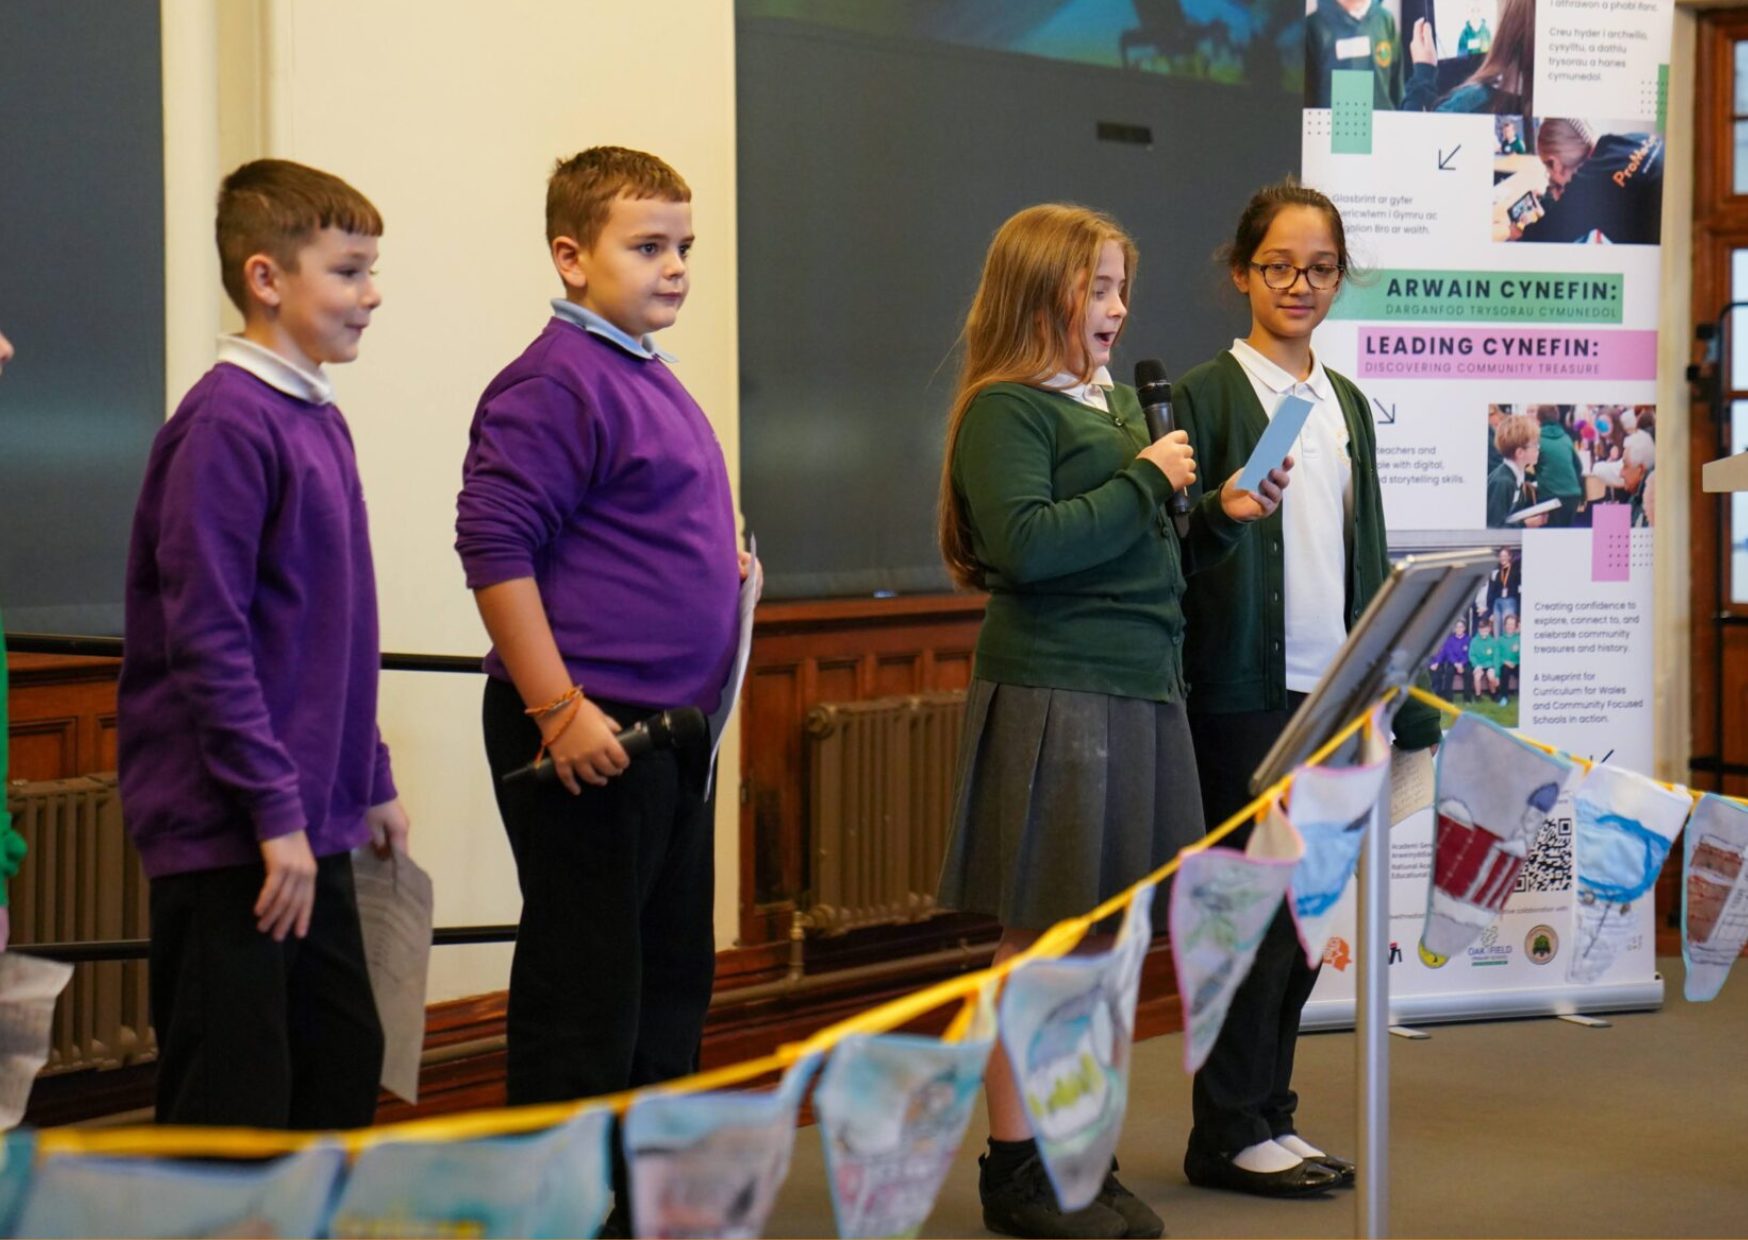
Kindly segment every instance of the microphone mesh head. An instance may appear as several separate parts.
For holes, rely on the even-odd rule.
[[[706,743],[708,739],[708,723],[702,712],[694,707],[684,707],[671,710],[666,714],[674,747],[685,748]]]
[[[1168,376],[1164,364],[1156,359],[1142,359],[1136,363],[1134,373],[1134,382],[1137,389],[1145,388],[1149,385],[1168,382]]]

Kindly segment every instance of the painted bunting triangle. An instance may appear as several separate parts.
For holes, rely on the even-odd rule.
[[[1682,917],[1684,961],[1686,965],[1685,998],[1695,1002],[1711,1001],[1720,991],[1734,962],[1748,940],[1748,807],[1707,794],[1698,804],[1689,823],[1684,858]]]
[[[336,1238],[439,1235],[463,1222],[474,1236],[545,1238],[596,1234],[611,1205],[610,1144],[613,1116],[608,1108],[591,1108],[556,1128],[530,1135],[454,1142],[391,1142],[369,1147],[359,1156],[337,1204],[328,1233]]]
[[[1692,807],[1692,798],[1683,791],[1671,791],[1642,775],[1598,765],[1580,780],[1573,794],[1576,901],[1576,944],[1568,965],[1567,980],[1587,984],[1600,979],[1641,926],[1629,915],[1635,903],[1647,898]]]
[[[1333,911],[1355,870],[1370,817],[1389,774],[1390,753],[1382,706],[1375,710],[1362,734],[1361,748],[1354,765],[1306,767],[1296,770],[1287,795],[1286,814],[1304,843],[1304,855],[1293,870],[1289,888],[1289,903],[1307,961],[1314,969],[1322,959]]]
[[[1000,1000],[1000,1035],[1044,1163],[1063,1209],[1074,1211],[1094,1199],[1109,1170],[1126,1109],[1135,1010],[1142,964],[1151,936],[1152,885],[1135,892],[1112,950],[1104,954],[1029,961],[1010,974]]]
[[[1548,754],[1477,715],[1463,714],[1444,737],[1437,760],[1433,876],[1419,948],[1421,960],[1435,969],[1473,942],[1499,915],[1527,855],[1575,766],[1565,758]]]
[[[707,1237],[750,1238],[762,1235],[775,1198],[787,1174],[793,1149],[798,1104],[819,1058],[811,1056],[792,1065],[774,1091],[763,1093],[718,1092],[653,1094],[637,1098],[624,1117],[623,1136],[632,1187],[632,1216],[637,1235],[655,1240],[688,1240]]]
[[[1236,990],[1249,971],[1263,937],[1278,910],[1296,866],[1304,852],[1303,844],[1277,802],[1269,807],[1254,828],[1244,851],[1213,847],[1185,855],[1171,889],[1170,937],[1184,1014],[1184,1065],[1187,1072],[1197,1071],[1213,1047]]]
[[[907,1034],[853,1035],[839,1043],[822,1073],[813,1097],[839,1236],[847,1237],[913,1236],[927,1219],[961,1144],[979,1094],[996,1030],[991,985],[971,1000],[978,1010],[963,1038],[958,1043]]]

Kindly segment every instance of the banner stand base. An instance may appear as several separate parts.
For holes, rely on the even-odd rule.
[[[1646,980],[1585,986],[1563,985],[1554,988],[1416,995],[1390,994],[1390,1025],[1401,1026],[1534,1017],[1567,1017],[1597,1013],[1660,1010],[1664,1000],[1664,977],[1659,973]],[[1347,1000],[1314,1000],[1306,1005],[1301,1022],[1301,1031],[1333,1031],[1353,1028],[1355,1001]]]

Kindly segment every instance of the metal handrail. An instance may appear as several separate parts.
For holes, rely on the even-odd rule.
[[[70,656],[121,658],[124,650],[121,638],[20,632],[5,634],[5,648],[8,652]],[[148,957],[149,939],[118,939],[77,942],[14,945],[17,952],[69,963],[79,963],[144,959]],[[451,673],[483,673],[481,656],[384,652],[381,656],[382,670]],[[514,942],[518,926],[502,924],[434,928],[432,936],[433,946]]]

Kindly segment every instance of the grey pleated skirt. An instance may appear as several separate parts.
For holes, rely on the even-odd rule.
[[[944,906],[995,917],[1008,929],[1042,930],[1065,918],[1082,914],[1147,875],[1205,832],[1192,740],[1183,704],[974,680],[967,695],[967,712],[958,763],[953,823],[937,897]]]

